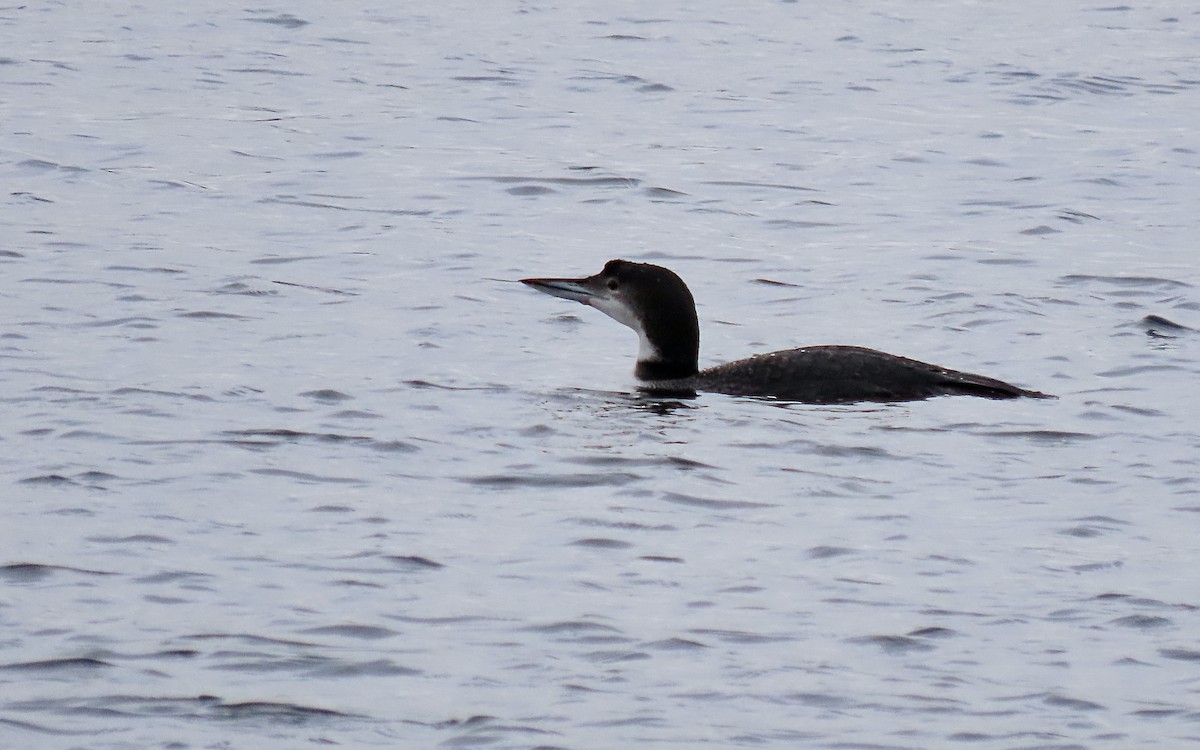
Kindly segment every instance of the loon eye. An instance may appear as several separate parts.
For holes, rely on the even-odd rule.
[[[611,291],[616,291],[619,286],[619,282],[614,278],[607,281],[607,288]]]

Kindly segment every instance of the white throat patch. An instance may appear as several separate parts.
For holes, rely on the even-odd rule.
[[[620,300],[609,298],[593,297],[588,300],[588,304],[620,323],[632,329],[638,334],[639,342],[638,361],[660,361],[661,357],[659,351],[650,341],[646,335],[640,320],[627,305]]]

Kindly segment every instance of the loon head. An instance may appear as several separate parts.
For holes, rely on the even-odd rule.
[[[698,372],[699,329],[694,300],[686,284],[673,272],[661,266],[611,259],[600,273],[586,278],[547,278],[525,279],[521,282],[547,294],[575,301],[593,307],[634,330],[639,335],[639,350],[635,374],[640,380],[654,381],[688,377]]]

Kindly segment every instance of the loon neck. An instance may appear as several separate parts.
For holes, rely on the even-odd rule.
[[[690,377],[698,373],[699,329],[694,306],[689,296],[686,305],[680,305],[666,314],[647,314],[632,326],[639,336],[639,350],[634,374],[639,380],[648,381],[671,380]]]
[[[660,381],[682,379],[696,375],[698,371],[696,360],[686,361],[668,361],[660,359],[649,360],[639,359],[636,364],[635,371],[635,377],[643,381]]]

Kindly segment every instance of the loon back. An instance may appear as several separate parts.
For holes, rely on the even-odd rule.
[[[921,399],[942,395],[968,395],[996,399],[1023,397],[1045,398],[1047,394],[1026,390],[994,378],[954,370],[862,347],[846,346],[815,346],[769,353],[706,369],[694,376],[696,390],[713,391],[730,395],[771,397],[783,400],[811,403],[840,403],[860,401],[896,401]]]
[[[916,400],[942,395],[970,395],[990,398],[1049,397],[993,378],[958,371],[870,349],[851,346],[815,346],[764,354],[699,371],[699,327],[693,298],[684,281],[668,269],[654,265],[612,259],[597,275],[583,278],[524,278],[523,283],[545,293],[592,306],[638,333],[639,349],[635,373],[643,390],[659,393],[686,394],[702,391],[812,403]]]

